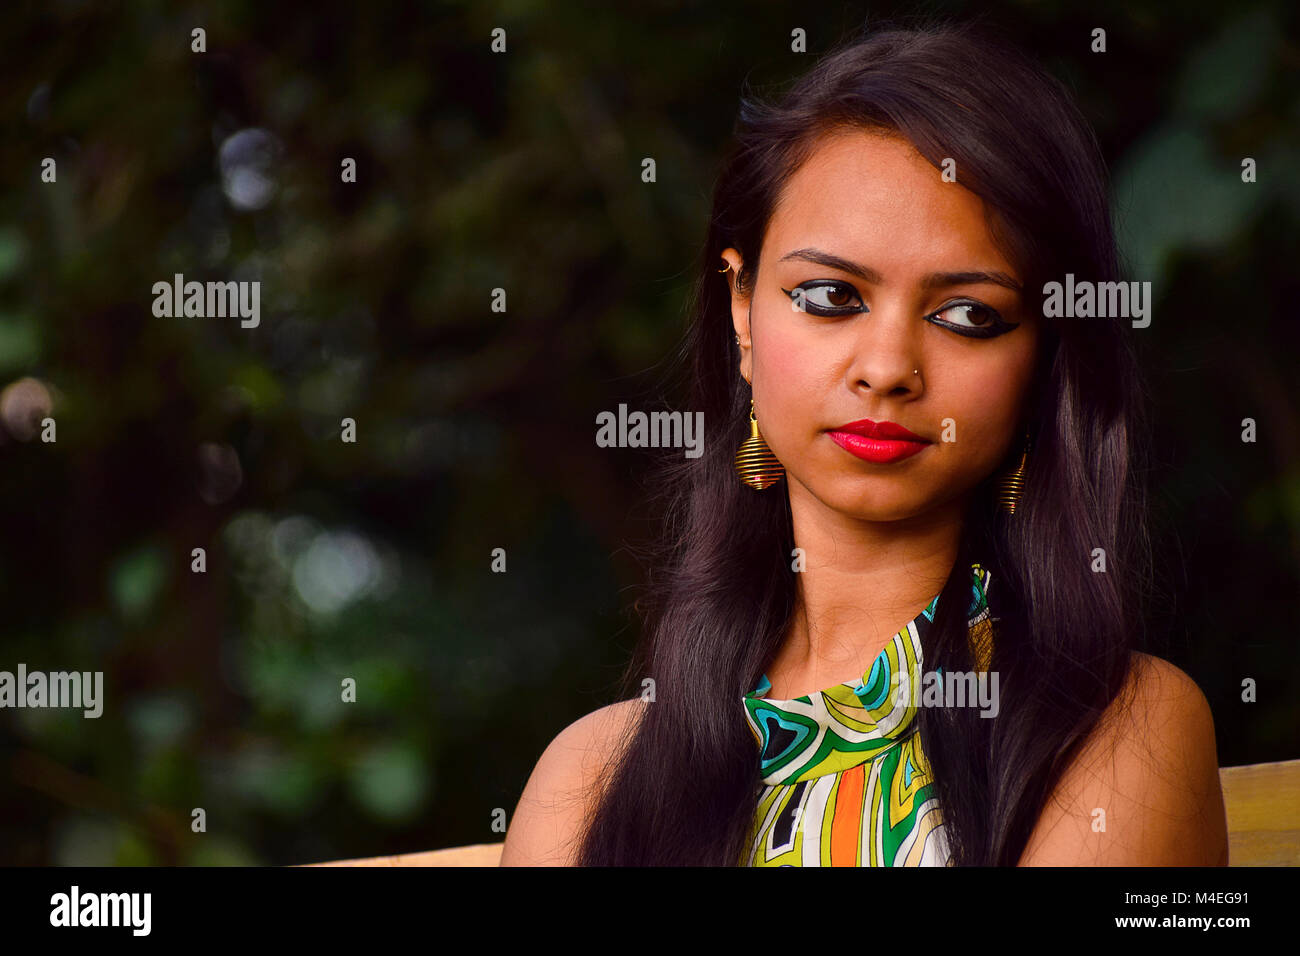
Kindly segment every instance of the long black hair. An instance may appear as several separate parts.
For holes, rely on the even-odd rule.
[[[709,437],[699,458],[663,457],[664,533],[641,609],[647,625],[624,679],[625,697],[639,695],[644,678],[654,678],[655,697],[607,769],[576,858],[580,865],[736,865],[741,859],[761,788],[757,745],[746,724],[741,698],[753,689],[786,635],[796,603],[791,512],[784,483],[758,493],[738,481],[731,458],[748,433],[750,387],[739,373],[726,276],[717,273],[723,249],[734,246],[743,256],[742,288],[752,288],[764,232],[782,187],[827,130],[884,129],[903,136],[936,168],[952,157],[960,184],[986,201],[993,237],[1019,270],[1029,295],[1054,280],[1118,281],[1120,269],[1108,208],[1105,165],[1095,135],[1062,85],[999,35],[980,24],[939,22],[915,28],[888,27],[842,42],[770,103],[745,92],[732,146],[716,182],[706,240],[697,265],[691,323],[678,358],[688,376],[689,410],[703,412]],[[1020,447],[976,488],[963,523],[957,558],[942,591],[923,653],[926,669],[974,670],[966,626],[972,560],[993,572],[988,598],[996,621],[991,668],[1000,674],[1000,712],[992,719],[969,707],[921,707],[917,713],[954,865],[1015,865],[1054,784],[1128,678],[1151,571],[1138,454],[1146,398],[1124,318],[1045,319],[1026,418],[1031,441],[1026,486],[1014,516],[997,510],[992,482],[1018,459]]]

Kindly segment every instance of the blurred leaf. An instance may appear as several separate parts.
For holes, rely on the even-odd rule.
[[[116,561],[110,573],[109,590],[116,605],[126,618],[138,618],[153,606],[168,577],[166,553],[159,545],[150,544],[139,547]]]
[[[1279,31],[1270,10],[1257,8],[1228,23],[1212,41],[1192,56],[1183,72],[1175,98],[1175,110],[1188,116],[1204,120],[1218,120],[1241,115],[1260,92],[1271,65]]]
[[[234,785],[239,792],[256,800],[278,815],[285,817],[300,815],[311,805],[322,782],[318,771],[306,756],[298,753],[281,751],[268,745],[258,744],[234,756]]]
[[[393,821],[411,817],[425,801],[428,773],[418,752],[408,745],[392,745],[371,750],[355,763],[350,779],[353,791],[360,803],[376,816]]]
[[[0,227],[0,282],[6,281],[15,275],[24,263],[27,252],[27,244],[21,232],[17,228],[11,227]]]
[[[1229,242],[1261,201],[1262,192],[1252,184],[1242,183],[1239,169],[1213,161],[1203,133],[1187,127],[1162,126],[1137,145],[1116,172],[1114,190],[1117,239],[1137,281],[1153,281],[1153,295],[1160,298],[1163,273],[1171,253],[1181,248],[1211,249]]]
[[[0,315],[0,373],[25,370],[37,362],[40,352],[39,327],[32,317],[25,315]]]

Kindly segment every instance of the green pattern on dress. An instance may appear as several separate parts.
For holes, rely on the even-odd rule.
[[[746,718],[758,745],[763,784],[743,866],[817,865],[868,866],[949,865],[950,854],[930,772],[915,721],[920,695],[922,648],[938,602],[937,594],[926,608],[892,638],[859,681],[843,683],[813,695],[784,700],[761,697],[772,687],[765,673],[756,689],[743,698]],[[978,670],[987,670],[992,646],[992,622],[986,597],[991,573],[974,562],[968,624]]]

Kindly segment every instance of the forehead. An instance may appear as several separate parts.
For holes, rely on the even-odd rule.
[[[881,271],[887,281],[933,270],[970,267],[997,268],[1014,276],[1018,273],[998,248],[986,222],[986,203],[958,182],[944,182],[941,170],[933,166],[905,139],[894,133],[850,129],[825,134],[817,140],[809,156],[783,187],[764,239],[763,261],[772,262],[791,250],[810,246],[844,256]]]

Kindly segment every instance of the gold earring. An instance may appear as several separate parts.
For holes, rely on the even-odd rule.
[[[733,463],[740,480],[755,490],[763,490],[784,477],[784,468],[761,436],[756,418],[753,399],[751,397],[750,426],[751,436],[740,445]]]
[[[1024,444],[1019,463],[1015,469],[999,477],[996,497],[1001,508],[1009,515],[1013,515],[1020,501],[1025,486],[1027,461],[1030,445],[1030,435],[1026,433]]]

